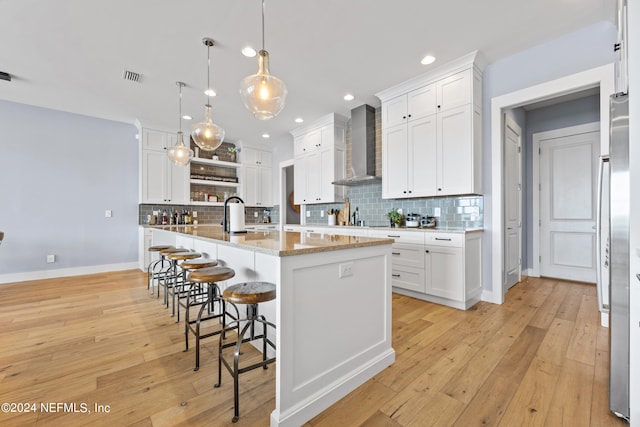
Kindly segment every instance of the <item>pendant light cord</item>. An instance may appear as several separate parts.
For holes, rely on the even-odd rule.
[[[182,85],[179,81],[178,83],[179,89],[179,130],[180,134],[182,132],[181,128],[182,118],[181,108],[182,100]]]
[[[211,69],[210,62],[210,47],[211,46],[207,45],[208,69],[207,76],[207,95],[208,99],[207,101],[207,105],[210,106],[211,89],[210,84],[210,76],[211,72],[210,67]]]
[[[262,0],[262,50],[265,50],[265,0]]]

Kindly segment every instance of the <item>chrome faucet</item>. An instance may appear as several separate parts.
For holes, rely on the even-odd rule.
[[[222,223],[223,231],[225,232],[229,232],[227,229],[228,224],[227,219],[227,206],[229,201],[232,200],[236,200],[244,204],[244,202],[240,197],[236,196],[230,196],[224,201],[223,212],[223,218]]]

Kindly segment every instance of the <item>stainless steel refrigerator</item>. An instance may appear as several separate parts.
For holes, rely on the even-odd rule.
[[[629,209],[630,201],[628,111],[628,95],[618,95],[611,96],[610,105],[610,141],[609,156],[602,159],[601,168],[599,198],[601,205],[597,234],[601,240],[599,246],[599,268],[598,287],[601,312],[609,311],[610,337],[610,390],[609,403],[611,411],[620,417],[628,420],[630,413],[629,393],[630,311],[629,299],[630,295]]]

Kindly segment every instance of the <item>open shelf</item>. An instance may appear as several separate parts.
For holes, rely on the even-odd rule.
[[[190,183],[193,184],[210,186],[223,187],[239,187],[241,183],[231,182],[216,181],[208,180],[194,179],[190,179]]]
[[[191,163],[208,165],[220,167],[231,168],[237,169],[241,167],[240,163],[222,161],[218,160],[214,160],[202,158],[192,158]]]

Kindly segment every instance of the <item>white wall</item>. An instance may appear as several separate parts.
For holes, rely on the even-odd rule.
[[[614,56],[612,47],[616,37],[616,29],[613,23],[605,21],[587,27],[559,38],[552,40],[489,64],[484,71],[483,88],[483,158],[484,165],[483,174],[485,237],[483,241],[483,284],[485,290],[492,291],[492,242],[491,235],[493,231],[492,216],[492,193],[491,110],[492,98],[545,82],[614,62]]]
[[[5,238],[0,248],[0,283],[21,279],[22,273],[112,264],[135,263],[137,259],[138,187],[138,157],[136,128],[132,125],[4,101],[0,101],[0,157],[0,230],[5,231]],[[56,254],[56,263],[46,264],[46,254]],[[113,218],[105,218],[106,209],[112,210]]]
[[[640,0],[628,0],[628,17],[629,29],[628,33],[629,63],[630,124],[630,191],[631,197],[630,216],[631,282],[630,308],[631,307],[630,326],[630,384],[631,426],[640,426],[640,282],[636,279],[635,274],[640,272],[640,258],[638,252],[640,245]]]

